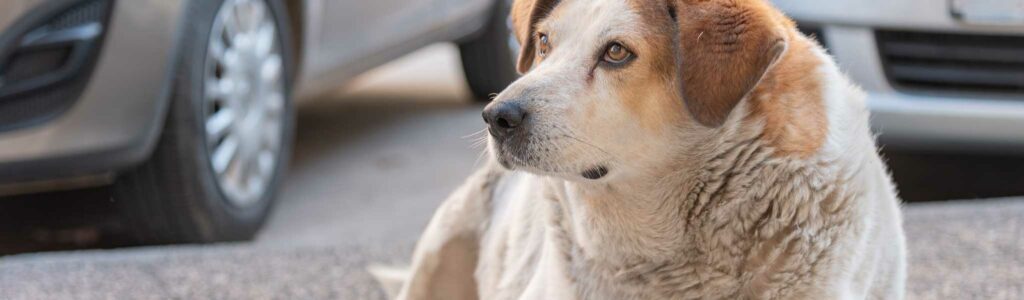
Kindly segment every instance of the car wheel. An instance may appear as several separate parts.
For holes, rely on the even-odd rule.
[[[515,67],[519,49],[518,42],[513,35],[509,16],[512,0],[497,0],[487,25],[479,35],[470,40],[463,42],[459,46],[463,68],[469,87],[476,100],[481,101],[489,101],[492,94],[501,92],[518,77]]]
[[[281,3],[275,0],[218,0],[214,1],[191,1],[189,9],[191,22],[181,48],[183,52],[174,79],[171,101],[164,129],[152,157],[142,165],[121,175],[114,187],[114,196],[129,229],[140,242],[148,244],[245,240],[252,238],[267,218],[289,158],[294,124],[294,115],[290,95],[292,67],[287,16]]]

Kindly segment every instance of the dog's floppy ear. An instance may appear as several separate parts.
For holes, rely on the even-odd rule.
[[[522,74],[530,70],[534,62],[536,53],[535,48],[535,24],[548,15],[554,7],[558,4],[559,0],[515,0],[512,7],[511,18],[514,34],[521,46],[517,67],[517,71]]]
[[[721,126],[738,103],[749,94],[776,61],[780,60],[786,49],[785,31],[778,18],[785,18],[776,14],[763,1],[739,0],[670,0],[669,12],[679,26],[679,77],[681,81],[682,96],[691,115],[701,124],[711,127]]]

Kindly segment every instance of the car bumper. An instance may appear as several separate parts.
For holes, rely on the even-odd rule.
[[[775,4],[800,23],[818,25],[824,36],[822,41],[844,71],[868,92],[868,102],[872,112],[872,126],[886,146],[923,150],[1016,153],[1024,153],[1024,95],[971,94],[954,91],[929,91],[896,88],[887,78],[875,33],[877,29],[894,29],[931,32],[1024,35],[1024,26],[1002,26],[970,24],[958,21],[951,15],[948,1],[920,0],[839,0],[833,1],[793,0],[774,0]]]
[[[183,4],[179,1],[155,0],[115,1],[110,13],[104,39],[87,83],[72,105],[58,115],[41,123],[0,132],[0,184],[7,184],[64,178],[73,178],[107,173],[139,163],[146,158],[153,148],[159,134],[168,100],[169,83],[176,56],[176,44]],[[9,5],[30,14],[33,9],[38,10],[42,6],[26,7],[21,4],[0,4],[0,10]]]

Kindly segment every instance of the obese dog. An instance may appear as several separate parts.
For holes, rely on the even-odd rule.
[[[763,0],[517,0],[510,19],[522,48],[517,68],[524,75],[496,97],[483,113],[489,131],[488,148],[493,157],[439,208],[415,249],[412,268],[397,296],[402,299],[899,299],[904,295],[905,249],[898,200],[887,170],[876,151],[862,91],[845,78],[823,48],[796,30],[794,23]]]

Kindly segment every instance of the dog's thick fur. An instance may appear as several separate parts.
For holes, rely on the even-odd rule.
[[[843,76],[819,44],[796,31],[794,23],[762,0],[517,0],[512,15],[517,37],[524,46],[518,69],[525,75],[500,94],[490,107],[513,102],[527,110],[525,124],[509,137],[488,139],[492,158],[439,208],[415,250],[411,274],[397,297],[404,299],[901,299],[904,293],[905,247],[897,196],[870,134],[863,93]],[[618,42],[634,54],[632,61],[612,66],[599,61],[609,42]],[[608,172],[602,176],[585,175],[597,166]],[[542,34],[549,44],[539,45]]]

